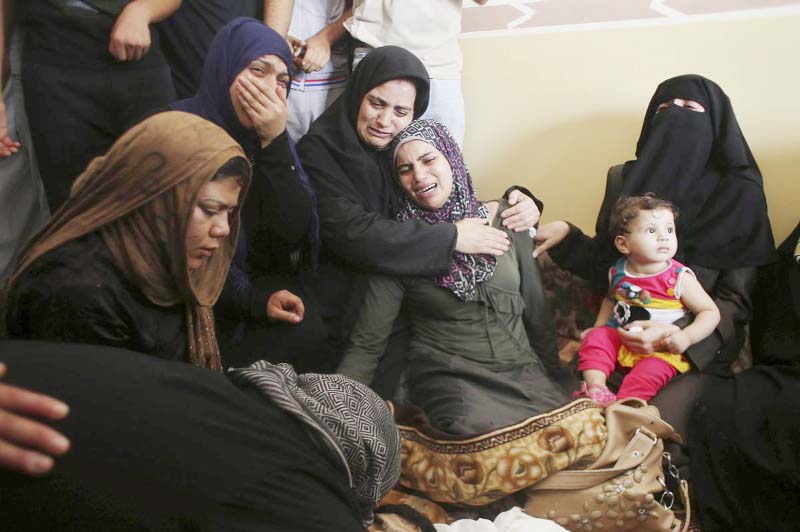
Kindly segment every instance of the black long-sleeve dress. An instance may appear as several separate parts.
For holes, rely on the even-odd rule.
[[[258,150],[254,163],[252,184],[242,207],[242,231],[237,251],[237,259],[233,262],[223,293],[216,305],[221,317],[231,321],[246,320],[267,320],[266,304],[271,292],[258,286],[270,283],[259,282],[268,277],[290,276],[294,270],[289,258],[291,253],[298,249],[308,234],[311,218],[311,200],[300,180],[296,166],[290,152],[288,135],[284,132],[265,148]]]
[[[8,335],[13,338],[106,345],[128,349],[170,360],[185,361],[188,347],[186,317],[186,308],[183,304],[167,307],[158,306],[147,299],[141,291],[130,283],[115,265],[109,249],[97,233],[91,233],[67,243],[43,255],[21,274],[9,292],[7,303],[6,323]]]
[[[762,269],[752,337],[755,366],[735,376],[707,376],[704,391],[693,413],[689,436],[695,504],[704,532],[800,531],[797,513],[800,502],[800,266],[794,256],[800,233],[800,224],[780,247],[780,260]]]
[[[315,293],[315,274],[312,268],[310,237],[313,213],[312,200],[300,177],[300,168],[292,153],[288,136],[285,131],[266,147],[258,150],[253,161],[253,181],[242,209],[242,226],[236,253],[222,293],[215,307],[224,365],[237,367],[246,366],[259,359],[290,363],[299,371],[331,371],[337,362],[325,328]],[[303,299],[305,313],[302,321],[296,324],[270,322],[266,309],[269,298],[275,291],[286,289]]]
[[[336,349],[340,350],[355,320],[364,292],[364,274],[368,272],[401,275],[433,275],[447,271],[456,240],[456,227],[452,224],[430,225],[421,221],[398,222],[392,217],[396,211],[396,192],[385,163],[387,153],[365,144],[355,129],[359,107],[366,93],[386,81],[401,78],[412,81],[416,89],[413,116],[418,118],[428,105],[429,78],[424,66],[413,54],[399,47],[387,46],[372,51],[356,68],[343,93],[314,124],[298,145],[298,152],[317,194],[322,245],[317,287],[323,319]],[[377,381],[385,374],[386,387],[373,381],[373,387],[385,396],[392,394],[408,339],[407,335],[390,342],[389,354],[382,363],[392,367],[388,372],[378,370]]]

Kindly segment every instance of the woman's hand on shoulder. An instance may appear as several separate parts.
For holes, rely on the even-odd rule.
[[[518,232],[528,231],[531,228],[538,222],[541,214],[535,202],[528,196],[520,190],[516,189],[509,193],[507,200],[510,206],[501,213],[502,225],[508,229]]]
[[[498,256],[503,254],[509,249],[510,243],[507,232],[487,226],[488,220],[481,218],[465,218],[455,223],[457,231],[457,237],[455,251],[466,254],[486,254]]]
[[[569,225],[563,220],[558,220],[539,226],[534,239],[536,244],[536,248],[533,253],[534,259],[549,249],[558,245],[566,238],[569,233],[570,229]]]
[[[54,464],[52,455],[61,455],[69,449],[69,440],[48,426],[30,418],[62,419],[68,414],[68,406],[53,398],[16,387],[0,383],[0,467],[31,475],[42,475],[50,471]],[[5,374],[6,367],[0,362],[0,378]]]

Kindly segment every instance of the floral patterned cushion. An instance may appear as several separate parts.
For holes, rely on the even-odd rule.
[[[420,493],[433,501],[474,506],[486,505],[525,488],[555,472],[563,469],[584,467],[594,462],[605,446],[606,434],[604,418],[599,407],[589,400],[580,399],[548,413],[532,417],[519,423],[485,434],[469,437],[447,435],[433,429],[422,411],[414,407],[397,407],[395,414],[401,437],[401,485]]]
[[[561,268],[551,259],[547,253],[543,253],[538,259],[542,271],[543,281],[546,297],[552,311],[560,352],[561,363],[565,365],[569,364],[576,354],[580,345],[580,335],[583,330],[593,326],[602,298],[590,289],[582,279]]]

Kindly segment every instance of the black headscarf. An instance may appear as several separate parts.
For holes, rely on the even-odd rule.
[[[716,83],[698,75],[683,75],[664,81],[659,85],[648,106],[636,151],[636,159],[624,165],[621,195],[628,196],[651,192],[674,203],[679,208],[679,216],[676,222],[679,241],[678,259],[686,263],[716,269],[724,269],[759,266],[774,260],[775,247],[767,211],[761,173],[736,120],[729,98]],[[705,108],[704,114],[674,104],[657,113],[658,105],[676,98],[694,100]],[[597,233],[605,243],[606,251],[614,256],[612,237],[608,235],[608,219],[598,219]]]
[[[393,201],[393,186],[387,164],[383,160],[382,153],[361,140],[356,130],[357,119],[361,103],[365,95],[376,86],[394,79],[408,79],[416,85],[416,95],[413,114],[415,119],[422,115],[428,107],[430,78],[422,62],[409,51],[396,46],[385,46],[373,50],[358,64],[343,93],[312,126],[309,132],[299,143],[298,148],[303,164],[310,176],[328,175],[336,182],[324,184],[336,189],[343,195],[360,198],[371,211],[388,215]]]

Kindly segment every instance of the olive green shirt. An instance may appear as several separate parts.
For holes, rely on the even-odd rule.
[[[411,322],[412,336],[409,354],[412,360],[433,353],[457,356],[479,363],[490,369],[500,370],[532,363],[550,367],[557,364],[557,346],[551,316],[546,304],[538,265],[532,256],[533,242],[528,232],[518,233],[508,231],[512,245],[504,255],[498,257],[496,271],[488,281],[478,284],[476,301],[463,302],[450,290],[437,286],[432,277],[400,277],[370,276],[358,318],[337,372],[369,385],[387,344],[395,319],[405,301]],[[499,227],[499,216],[492,225]]]

